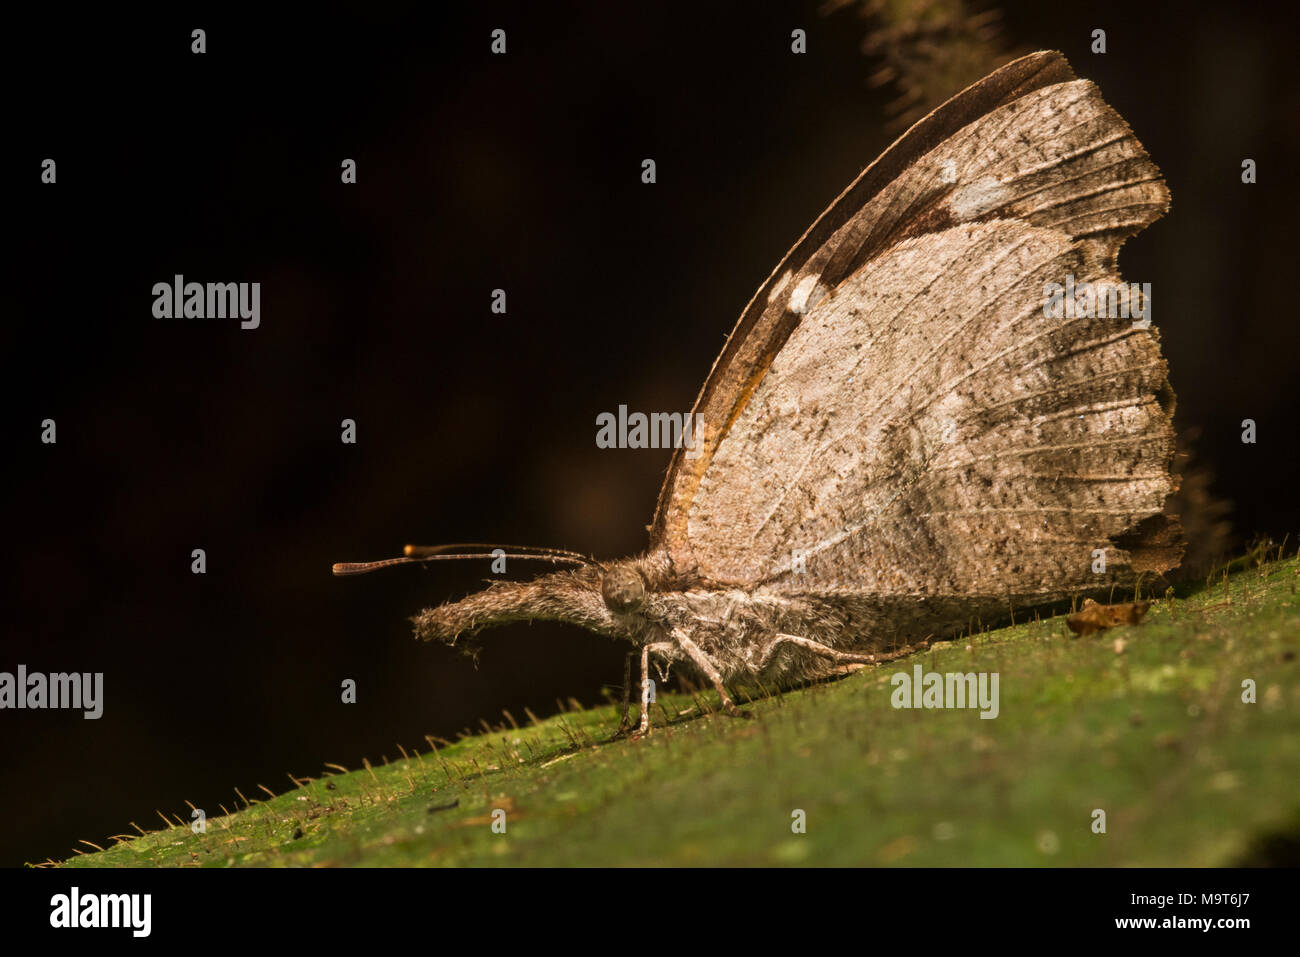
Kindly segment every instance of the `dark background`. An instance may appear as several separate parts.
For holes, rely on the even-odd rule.
[[[333,579],[330,563],[393,556],[406,541],[550,544],[613,558],[642,550],[668,452],[596,449],[595,416],[604,410],[687,411],[742,306],[799,234],[888,142],[883,107],[896,93],[866,84],[877,65],[858,48],[868,27],[850,10],[823,17],[815,3],[459,5],[301,16],[291,23],[192,15],[14,23],[9,32],[5,177],[11,246],[2,339],[8,444],[2,671],[105,671],[105,717],[88,722],[77,712],[0,711],[0,865],[67,857],[74,842],[159,824],[153,811],[216,806],[333,761],[355,766],[513,712],[554,713],[558,696],[593,703],[622,678],[623,647],[571,628],[538,624],[488,633],[478,668],[450,649],[413,642],[407,616],[477,587],[490,571],[486,560]],[[1263,10],[1198,10],[1184,3],[1005,3],[1006,46],[1060,49],[1129,122],[1167,178],[1174,208],[1122,252],[1125,278],[1149,283],[1184,427],[1194,427],[1240,539],[1297,532],[1295,448],[1297,91],[1292,26]],[[262,282],[262,328],[244,332],[235,321],[153,320],[151,286],[177,273],[196,281]],[[507,29],[509,54],[488,54],[492,28]],[[1242,158],[1258,160],[1259,184],[1240,184]],[[809,53],[789,53],[792,28],[808,30]],[[339,183],[342,158],[358,161],[358,185]],[[489,313],[490,290],[507,290],[508,315]],[[358,445],[340,443],[340,419],[358,421]],[[43,158],[57,159],[58,185],[39,184]],[[1088,52],[1093,28],[1107,29],[1109,53]],[[43,418],[57,419],[58,445],[38,441]],[[207,55],[189,53],[193,27],[207,29]],[[191,549],[207,550],[208,574],[190,574]],[[1258,445],[1239,442],[1244,417],[1258,421]],[[358,681],[358,704],[340,704],[342,679]],[[639,182],[644,157],[658,161],[658,184]],[[512,576],[544,568],[511,562]]]

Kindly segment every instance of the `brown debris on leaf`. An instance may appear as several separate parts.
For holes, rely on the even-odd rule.
[[[1067,617],[1066,622],[1071,631],[1082,638],[1095,632],[1122,625],[1139,623],[1150,607],[1150,602],[1144,601],[1104,605],[1086,598],[1080,611]]]

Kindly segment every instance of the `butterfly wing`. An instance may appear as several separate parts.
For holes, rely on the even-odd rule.
[[[826,268],[841,245],[848,251],[839,258],[857,260],[870,253],[843,231],[849,221],[865,224],[864,209],[878,192],[904,174],[915,160],[988,111],[1015,101],[1026,93],[1075,78],[1067,61],[1058,53],[1043,52],[1018,59],[965,90],[913,126],[856,178],[802,236],[747,304],[703,386],[693,409],[703,424],[695,436],[694,454],[688,459],[680,448],[675,451],[662,487],[651,532],[651,549],[664,548],[680,567],[691,565],[686,525],[694,495],[717,446],[801,316],[786,299],[772,297],[777,285],[788,287],[792,274],[826,276],[828,282],[847,277],[831,275]],[[909,225],[896,217],[892,223],[898,234]]]
[[[1124,546],[1151,540],[1172,481],[1171,396],[1155,332],[1118,319],[1046,318],[1043,308],[1047,283],[1090,282],[1122,294],[1114,260],[1120,244],[1168,209],[1168,191],[1140,144],[1091,83],[1075,79],[1060,54],[1035,54],[1004,67],[932,113],[868,168],[807,233],[747,307],[696,403],[702,422],[697,458],[676,455],[661,496],[652,543],[666,549],[675,566],[716,582],[874,594],[1049,596],[1130,576],[1138,551]],[[1177,542],[1167,542],[1152,564],[1176,562]],[[1107,574],[1094,574],[1095,550],[1106,550]]]

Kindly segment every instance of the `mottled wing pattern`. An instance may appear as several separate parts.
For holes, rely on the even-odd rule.
[[[1049,596],[1132,577],[1135,542],[1152,568],[1177,561],[1176,546],[1150,556],[1146,543],[1172,486],[1172,400],[1156,334],[1126,319],[1046,318],[1043,309],[1046,283],[1118,285],[1115,258],[1120,243],[1168,209],[1167,190],[1139,143],[1089,81],[1056,81],[1029,89],[949,133],[871,195],[800,265],[786,263],[760,292],[768,314],[787,326],[776,350],[740,390],[732,389],[725,417],[710,422],[708,385],[703,396],[708,461],[693,478],[669,473],[674,495],[660,509],[664,542],[675,563],[715,582],[766,583],[780,590],[822,593]],[[1095,550],[1106,550],[1106,573],[1094,573]]]
[[[895,218],[888,223],[873,218],[866,205],[883,189],[905,174],[916,158],[932,150],[975,119],[1034,90],[1075,78],[1066,60],[1059,53],[1036,53],[1012,62],[961,93],[909,129],[846,188],[791,249],[745,307],[693,406],[702,424],[696,437],[694,454],[687,458],[681,448],[675,452],[660,494],[651,536],[652,551],[663,547],[682,569],[691,566],[687,524],[693,497],[719,443],[803,313],[792,310],[791,296],[810,275],[829,287],[848,277],[844,259],[850,268],[879,250],[863,246],[859,233],[873,223],[886,228],[877,246],[921,224]],[[833,273],[830,260],[842,246],[848,251],[837,258]],[[787,295],[771,295],[779,286]]]
[[[709,580],[784,583],[794,590],[936,595],[1043,594],[1112,580],[1129,562],[1113,540],[1161,510],[1172,488],[1169,467],[1175,445],[1166,404],[1165,368],[1154,333],[1127,320],[1045,319],[1043,286],[1073,273],[1079,283],[1119,281],[1059,231],[1009,219],[963,225],[906,241],[868,264],[823,301],[792,334],[719,449],[694,501],[688,528],[699,571]],[[1107,578],[1092,572],[1093,550],[1109,549]],[[724,517],[725,535],[712,534]]]

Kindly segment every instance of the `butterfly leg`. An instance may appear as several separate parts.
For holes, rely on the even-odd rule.
[[[841,651],[808,638],[793,635],[778,633],[767,646],[755,667],[755,671],[760,671],[767,667],[781,644],[792,644],[804,648],[816,654],[843,665],[859,664],[863,665],[880,663],[910,654],[915,650],[910,646],[890,652],[874,654],[857,654]]]
[[[650,727],[649,700],[649,655],[650,647],[647,643],[642,649],[641,658],[641,706],[640,721],[638,731],[639,735],[649,735]]]
[[[740,711],[725,689],[722,677],[717,668],[704,652],[680,629],[672,629],[672,638],[691,660],[709,679],[719,694],[726,713],[733,716],[748,716]]]
[[[642,647],[641,658],[641,710],[639,726],[633,737],[640,737],[650,734],[650,667],[649,656],[651,652],[661,655],[671,661],[677,649],[673,644],[666,642],[652,642]],[[628,664],[629,671],[628,676],[630,682],[630,663],[631,655],[629,655]]]

